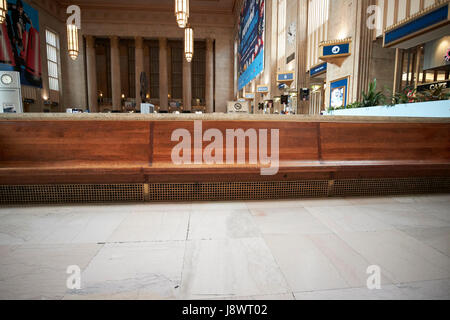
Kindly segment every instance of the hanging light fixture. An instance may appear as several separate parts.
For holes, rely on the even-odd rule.
[[[181,28],[185,28],[188,22],[189,14],[189,0],[175,0],[175,13],[177,22],[179,27]]]
[[[194,42],[193,29],[189,26],[188,25],[185,29],[185,56],[187,61],[190,62],[191,62],[194,54]]]
[[[77,26],[74,24],[68,24],[67,27],[68,50],[69,56],[70,56],[72,60],[76,60],[79,54],[79,47],[78,30]]]
[[[0,24],[1,24],[5,21],[7,12],[7,0],[0,0]]]

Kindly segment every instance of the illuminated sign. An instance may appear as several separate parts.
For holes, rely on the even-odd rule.
[[[277,77],[277,81],[280,82],[290,82],[294,81],[294,72],[289,72],[285,73],[278,73]]]
[[[268,93],[269,91],[269,90],[268,86],[262,85],[258,86],[257,87],[257,92],[260,93]]]
[[[315,76],[323,73],[327,71],[327,64],[326,62],[311,68],[310,71],[310,76]]]

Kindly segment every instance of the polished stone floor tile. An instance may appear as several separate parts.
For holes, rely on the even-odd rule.
[[[298,300],[401,300],[408,299],[408,295],[401,290],[397,287],[393,285],[386,285],[381,287],[381,289],[376,289],[370,290],[366,288],[353,288],[330,290],[326,290],[306,292],[294,292],[295,299]]]
[[[429,246],[398,230],[382,230],[384,231],[364,232],[342,232],[338,235],[351,247],[373,265],[378,265],[384,274],[395,283],[429,280],[450,278],[450,258]]]
[[[416,239],[425,244],[450,257],[450,227],[442,227],[440,228],[401,228],[401,231]]]
[[[93,299],[109,297],[113,299],[119,295],[135,299],[139,297],[155,299],[167,299],[174,298],[177,293],[177,288],[180,284],[181,278],[185,245],[185,241],[170,241],[166,242],[142,243],[107,244],[103,247],[82,272],[82,289],[78,291],[68,291],[64,299]]]
[[[325,255],[332,264],[338,271],[341,277],[345,280],[349,287],[367,287],[367,280],[370,274],[367,273],[368,267],[372,265],[362,256],[358,253],[346,243],[334,234],[316,234],[314,235],[308,235],[309,238],[320,252]],[[381,271],[381,284],[383,285],[392,283],[392,281]]]
[[[436,204],[412,204],[390,204],[368,205],[361,209],[362,211],[379,220],[398,228],[409,227],[439,227],[450,226],[450,207],[446,207],[446,212],[440,211],[436,212]],[[425,210],[421,209],[420,206],[426,206]],[[443,216],[439,216],[440,212]]]
[[[416,282],[398,284],[397,287],[408,297],[405,299],[424,300],[450,300],[450,279],[444,279],[440,280],[436,280]]]
[[[346,197],[345,199],[353,205],[357,205],[376,204],[386,204],[397,203],[396,200],[391,197],[390,197],[384,196],[386,197],[369,197],[365,198],[359,197]]]
[[[244,238],[240,239],[202,240],[187,241],[180,298],[197,299],[216,298],[236,296],[277,295],[291,292],[280,270],[264,240],[260,238]]]
[[[252,209],[251,213],[255,222],[263,234],[304,234],[331,233],[331,230],[325,226],[322,222],[309,213],[305,208],[300,207],[298,208],[283,208],[261,209]]]
[[[69,266],[75,265],[79,267],[83,270],[100,249],[102,245],[92,244],[51,244],[44,245],[39,245],[5,246],[0,251],[1,256],[0,263],[0,299],[61,299],[67,290],[66,279],[71,275],[66,273]]]
[[[213,212],[219,210],[246,210],[248,209],[245,202],[241,201],[234,201],[236,202],[230,201],[225,202],[223,201],[219,201],[215,202],[193,202],[191,205],[192,212],[205,212],[203,211],[209,212]]]
[[[344,198],[338,198],[318,199],[312,198],[310,199],[287,199],[275,200],[253,201],[247,201],[246,204],[249,209],[266,209],[289,208],[299,208],[307,206],[313,207],[332,206],[345,206],[351,205],[351,202]]]
[[[415,195],[411,196],[407,195],[403,196],[399,196],[391,197],[396,201],[402,203],[427,203],[450,202],[450,195],[448,194],[429,194],[427,195]]]
[[[415,203],[414,206],[415,210],[420,213],[427,215],[433,216],[441,220],[446,222],[439,226],[449,226],[450,222],[450,202],[433,202],[427,203],[422,202],[418,203]]]
[[[83,243],[91,243],[104,242],[127,215],[128,212],[125,206],[76,206],[70,207],[56,206],[54,207],[48,207],[28,208],[18,209],[17,211],[1,216],[0,231],[0,244],[18,244],[25,243],[34,244]]]
[[[268,295],[247,296],[240,296],[228,297],[214,298],[210,300],[256,300],[265,301],[286,300],[293,300],[295,299],[293,294],[289,293],[288,294]]]
[[[154,241],[181,240],[186,240],[187,234],[190,211],[188,210],[179,209],[175,211],[158,211],[148,210],[144,211],[140,210],[129,214],[107,239],[108,242],[131,242]]]
[[[289,285],[293,292],[345,288],[349,287],[347,282],[324,252],[323,253],[320,249],[308,235],[265,235],[264,237],[270,249],[287,280]]]
[[[305,209],[309,212],[331,230],[336,233],[344,232],[361,231],[393,230],[396,228],[395,227],[382,220],[370,215],[371,209],[360,205],[355,205],[353,206],[327,207],[308,207]]]
[[[450,299],[450,195],[419,195],[389,197],[220,202],[150,203],[77,205],[8,206],[0,208],[0,299],[252,299],[261,300],[292,299],[300,299]],[[66,288],[67,268],[70,264],[81,267],[81,290],[71,290]],[[368,290],[366,286],[368,265],[380,266],[382,290]]]
[[[125,218],[128,214],[124,209],[123,211],[103,212],[94,212],[84,213],[74,212],[60,218],[61,224],[40,242],[45,243],[101,243],[106,242],[109,237]]]
[[[232,210],[218,210],[213,212],[203,211],[192,212],[189,221],[189,232],[188,239],[206,240],[211,239],[236,238],[250,238],[260,236],[260,233],[248,210]]]

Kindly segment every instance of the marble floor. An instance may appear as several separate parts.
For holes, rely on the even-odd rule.
[[[186,203],[2,207],[0,211],[0,299],[305,299],[450,299],[450,195],[422,195],[415,196],[266,201]],[[368,266],[376,266],[380,272],[380,289],[367,289]],[[77,274],[67,273],[69,266],[79,267],[81,289],[68,288]]]

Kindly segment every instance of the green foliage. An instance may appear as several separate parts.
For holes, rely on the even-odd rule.
[[[382,91],[377,91],[377,82],[375,78],[374,81],[370,83],[369,82],[369,87],[367,92],[363,92],[362,95],[362,100],[359,107],[368,107],[377,106],[385,104],[386,100],[386,97]]]
[[[383,91],[377,91],[377,82],[375,78],[369,85],[368,91],[362,93],[362,101],[358,102],[355,102],[344,107],[340,107],[335,109],[329,107],[328,112],[335,110],[369,107],[383,105],[394,106],[398,104],[406,104],[410,103],[434,101],[445,100],[450,100],[450,92],[446,91],[446,89],[442,87],[438,87],[432,91],[422,92],[418,93],[416,88],[409,86],[394,94],[391,93],[389,98],[387,98]],[[388,92],[390,91],[385,88]]]
[[[409,86],[398,92],[393,95],[392,96],[390,105],[403,104],[418,102],[418,98],[416,96],[416,89],[410,86]]]
[[[445,92],[443,87],[438,87],[432,91],[428,91],[419,93],[417,96],[418,101],[425,102],[430,101],[434,101],[449,100],[450,98],[450,92]]]
[[[347,105],[346,109],[347,107],[347,109],[360,108],[362,107],[362,104],[359,102],[354,102],[354,103]]]

